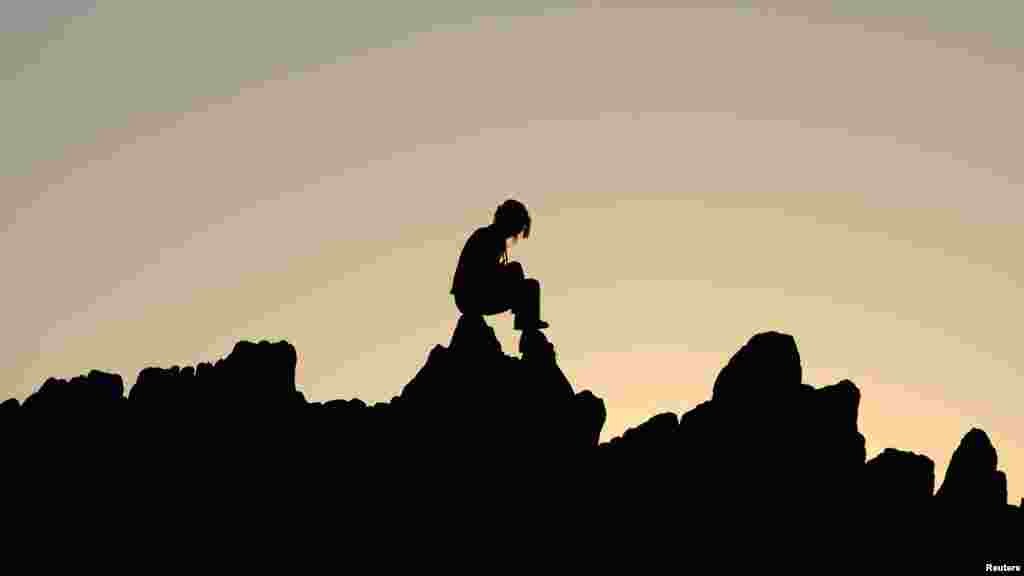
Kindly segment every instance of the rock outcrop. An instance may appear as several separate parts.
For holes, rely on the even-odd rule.
[[[883,452],[866,463],[863,475],[864,500],[866,504],[887,510],[895,507],[918,511],[930,503],[933,497],[935,481],[934,462],[926,456],[887,447]]]
[[[1001,509],[1007,505],[1007,482],[1005,474],[997,469],[998,459],[996,451],[986,433],[980,429],[972,428],[963,438],[953,454],[946,472],[945,478],[936,496],[943,506],[968,511],[982,512]]]
[[[741,347],[716,377],[709,399],[681,414],[661,413],[603,444],[598,441],[607,415],[603,401],[586,390],[575,390],[558,365],[555,348],[542,332],[525,333],[520,343],[521,358],[505,354],[492,329],[480,318],[462,317],[447,346],[437,344],[396,397],[372,404],[353,398],[310,403],[295,387],[296,350],[286,342],[239,342],[226,358],[194,367],[144,368],[126,396],[121,376],[94,370],[68,381],[52,378],[22,403],[12,399],[0,404],[0,431],[5,439],[6,493],[65,509],[84,505],[92,515],[117,515],[124,527],[203,508],[227,519],[248,518],[254,505],[262,517],[286,525],[310,520],[400,518],[424,530],[439,530],[428,519],[457,519],[462,527],[510,528],[520,521],[534,522],[532,529],[602,538],[603,531],[625,530],[660,541],[664,554],[675,554],[676,544],[660,526],[676,526],[689,544],[719,539],[726,533],[738,543],[783,535],[774,525],[784,519],[845,545],[866,525],[880,528],[865,534],[914,534],[919,540],[914,555],[938,546],[974,557],[1013,552],[1024,525],[1021,507],[1007,505],[1006,475],[997,469],[996,451],[983,431],[971,429],[957,448],[940,489],[934,494],[934,464],[928,457],[890,448],[867,461],[864,436],[857,427],[861,390],[849,379],[819,388],[805,382],[795,338],[775,332],[758,333]]]

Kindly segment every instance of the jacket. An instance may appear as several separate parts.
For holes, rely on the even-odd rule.
[[[503,268],[503,264],[507,263],[508,259],[505,243],[505,239],[493,225],[488,225],[475,230],[467,240],[459,256],[451,288],[450,294],[470,292],[492,285],[499,277]]]

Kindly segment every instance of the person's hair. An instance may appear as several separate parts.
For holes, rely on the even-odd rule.
[[[508,199],[501,204],[497,209],[494,215],[494,224],[507,237],[511,237],[521,230],[523,234],[524,239],[529,237],[531,225],[531,218],[525,205],[518,201],[513,199]]]

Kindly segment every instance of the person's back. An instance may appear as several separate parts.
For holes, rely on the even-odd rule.
[[[476,229],[468,238],[460,254],[452,282],[450,294],[457,296],[488,287],[495,279],[501,271],[500,259],[505,250],[504,241],[497,229],[492,225],[488,225]]]

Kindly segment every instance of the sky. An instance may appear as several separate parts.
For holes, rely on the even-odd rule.
[[[437,344],[447,345],[459,314],[448,291],[461,245],[506,197],[524,201],[533,216],[532,235],[509,252],[542,286],[542,313],[563,370],[577,390],[590,389],[607,403],[604,441],[662,411],[681,413],[710,398],[714,377],[753,334],[774,329],[796,337],[807,383],[821,387],[849,378],[862,390],[859,424],[870,458],[889,447],[926,454],[936,462],[936,490],[959,439],[972,427],[984,428],[994,443],[1014,504],[1024,497],[1024,436],[1019,335],[1024,166],[1019,160],[1024,123],[1024,37],[1016,32],[1024,10],[1019,2],[856,1],[824,2],[493,2],[471,1],[338,3],[65,1],[0,3],[0,261],[4,266],[0,396],[23,399],[50,377],[69,378],[96,369],[119,373],[129,386],[142,368],[215,362],[239,340],[289,340],[298,350],[297,384],[310,401],[357,397],[371,403],[397,396]],[[508,354],[518,349],[511,313],[488,318]]]

